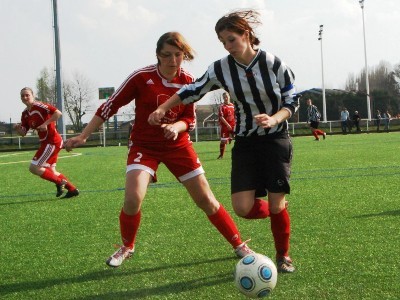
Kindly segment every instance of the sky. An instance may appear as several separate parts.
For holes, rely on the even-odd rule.
[[[62,78],[68,80],[78,73],[90,80],[95,88],[108,87],[117,87],[136,69],[156,63],[155,50],[157,39],[167,31],[180,31],[198,54],[194,60],[182,66],[199,78],[211,63],[227,55],[214,30],[215,24],[220,17],[234,9],[249,8],[259,10],[263,24],[255,29],[261,43],[259,47],[276,55],[290,67],[296,76],[297,91],[313,88],[322,88],[322,73],[325,87],[343,89],[349,74],[358,75],[365,67],[362,9],[358,0],[205,0],[197,1],[175,0],[57,0],[61,55]],[[18,122],[25,106],[21,103],[19,95],[21,88],[28,86],[36,90],[36,82],[44,68],[55,70],[53,18],[52,0],[0,0],[0,83],[1,87],[0,106],[0,122]],[[382,60],[393,66],[400,63],[400,0],[364,0],[365,31],[368,68],[376,67]],[[101,103],[97,98],[98,93],[94,92],[93,110]],[[318,39],[319,27],[322,23],[323,27],[322,45]]]

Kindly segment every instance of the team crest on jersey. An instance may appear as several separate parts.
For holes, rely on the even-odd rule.
[[[161,121],[161,123],[165,123],[170,124],[176,122],[180,113],[182,104],[178,106],[174,107],[167,111],[165,115]],[[159,94],[157,97],[157,106],[161,105],[162,104],[167,101],[170,97],[169,95],[163,94]]]

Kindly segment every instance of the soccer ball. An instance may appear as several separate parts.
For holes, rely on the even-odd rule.
[[[234,276],[235,284],[239,291],[245,295],[252,298],[267,297],[275,287],[277,282],[277,270],[275,265],[271,259],[264,255],[255,253],[244,256],[236,265]]]

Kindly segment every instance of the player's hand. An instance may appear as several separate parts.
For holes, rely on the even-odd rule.
[[[263,128],[270,128],[274,127],[279,124],[278,123],[277,119],[274,117],[270,116],[266,114],[258,114],[260,115],[255,115],[254,118],[257,125]]]
[[[69,139],[64,143],[64,146],[67,152],[73,151],[72,150],[72,149],[80,146],[86,143],[86,139],[85,139],[80,136],[76,136]]]
[[[159,107],[153,112],[149,115],[148,119],[148,123],[151,125],[160,125],[161,123],[162,118],[164,117],[166,112],[161,108]]]
[[[41,125],[36,127],[36,130],[39,131],[47,131],[47,125],[42,125],[44,124]]]
[[[169,139],[176,140],[179,134],[177,129],[175,128],[170,124],[162,124],[161,127],[162,128],[164,129],[164,137],[169,140]]]
[[[24,136],[26,134],[24,126],[23,128],[20,123],[18,123],[14,125],[14,129],[16,130],[19,135]]]

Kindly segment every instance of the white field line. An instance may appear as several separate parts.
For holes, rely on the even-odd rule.
[[[1,153],[0,158],[3,157],[13,156],[18,155],[25,154],[23,152],[20,152],[16,153],[2,154]]]
[[[22,161],[18,161],[10,162],[0,163],[0,165],[4,165],[13,164],[22,163],[31,162],[31,160],[26,160]],[[71,154],[67,156],[58,157],[58,159],[69,158],[82,155],[82,153],[75,153]]]

